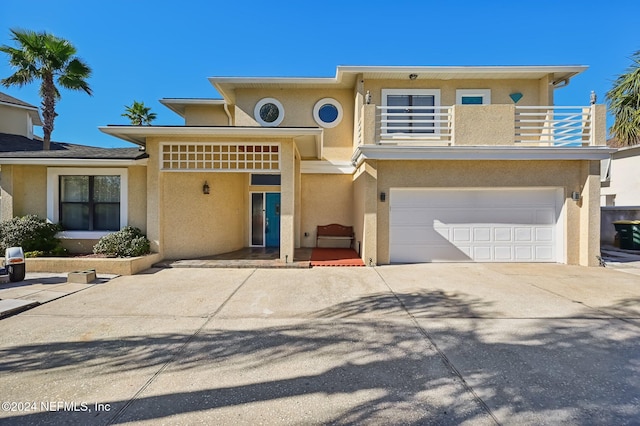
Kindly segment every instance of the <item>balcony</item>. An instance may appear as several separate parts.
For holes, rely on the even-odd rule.
[[[495,105],[469,105],[408,107],[364,105],[358,118],[356,132],[357,143],[362,144],[430,146],[474,145],[541,146],[585,146],[604,145],[606,137],[605,127],[606,113],[604,105],[580,106],[521,106],[493,104]]]

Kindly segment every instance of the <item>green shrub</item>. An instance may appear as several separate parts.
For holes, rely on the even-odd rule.
[[[55,250],[60,246],[60,242],[55,236],[61,229],[60,225],[49,223],[35,215],[28,215],[23,217],[15,217],[6,221],[0,222],[0,250],[3,254],[6,248],[20,246],[26,252],[39,251],[47,254]]]
[[[150,253],[150,242],[142,232],[138,228],[127,226],[121,230],[107,235],[101,238],[95,246],[93,250],[95,254],[104,254],[109,256],[122,257],[134,257]]]

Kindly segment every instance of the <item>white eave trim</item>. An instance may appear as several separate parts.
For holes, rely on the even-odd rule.
[[[579,73],[585,71],[589,67],[584,65],[539,65],[535,66],[337,66],[338,73],[381,73],[390,72],[402,74],[417,72],[430,72],[459,74],[484,72],[489,73],[511,73],[515,74],[520,73]]]
[[[366,145],[358,147],[351,158],[355,164],[365,159],[386,160],[600,160],[608,158],[614,150],[605,146],[601,147],[537,147],[501,146],[497,147],[489,146],[462,146],[440,147],[415,147]]]
[[[164,98],[159,100],[159,102],[180,116],[184,117],[185,110],[185,106],[192,105],[210,106],[213,105],[223,105],[227,102],[223,99],[209,99],[187,98]]]
[[[336,162],[321,160],[319,161],[305,160],[300,162],[300,172],[303,174],[347,174],[351,175],[355,172],[355,168],[351,162]]]
[[[92,159],[70,158],[0,158],[0,165],[4,164],[9,165],[33,165],[56,166],[88,166],[95,167],[114,166],[118,167],[127,166],[146,166],[148,158],[138,159],[140,160],[124,159]]]
[[[306,128],[254,127],[213,127],[201,126],[197,127],[179,126],[102,126],[97,128],[104,133],[129,141],[142,146],[146,145],[146,137],[155,136],[218,136],[241,137],[245,136],[264,137],[286,137],[293,138],[297,136],[314,136],[321,137],[323,133],[322,128]]]

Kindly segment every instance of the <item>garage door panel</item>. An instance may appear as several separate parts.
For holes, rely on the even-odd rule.
[[[550,262],[557,261],[558,254],[556,246],[558,215],[555,203],[557,193],[555,189],[495,190],[490,189],[472,190],[395,189],[390,190],[390,256],[392,262],[472,261],[491,262],[533,262],[537,261]]]
[[[487,242],[491,241],[491,227],[478,226],[474,226],[473,229],[473,241],[480,242]]]
[[[391,236],[390,241],[393,244],[403,242],[406,244],[424,244],[426,240],[430,242],[439,240],[448,241],[449,239],[449,230],[445,229],[441,231],[426,227],[400,227],[395,230],[394,235]]]
[[[499,226],[494,228],[494,241],[501,242],[511,242],[513,239],[513,229],[510,227],[505,227]]]
[[[515,246],[514,249],[515,256],[515,260],[519,261],[524,262],[532,261],[534,259],[533,252],[533,247],[529,246]]]
[[[535,229],[535,241],[537,242],[541,242],[543,241],[547,242],[551,242],[553,239],[553,229],[548,227],[543,228],[539,227]]]
[[[493,258],[495,261],[506,262],[513,261],[513,248],[510,246],[495,246],[493,254],[494,254]]]
[[[472,246],[473,252],[473,260],[480,261],[490,261],[492,257],[492,247],[490,246],[485,246],[477,245],[473,247]]]
[[[456,242],[470,242],[472,241],[471,236],[471,228],[469,227],[454,227],[453,230],[453,241]]]
[[[438,262],[468,262],[472,260],[470,253],[470,247],[456,247],[448,244],[446,245],[416,245],[408,246],[404,245],[396,246],[391,245],[391,251],[404,260],[400,262],[409,263]]]

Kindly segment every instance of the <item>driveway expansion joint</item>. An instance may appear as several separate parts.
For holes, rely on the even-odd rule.
[[[247,282],[256,271],[255,268],[233,291],[213,313],[207,316],[201,326],[192,334],[185,341],[175,352],[147,381],[107,422],[107,425],[117,424],[126,411],[138,398],[178,357],[185,349],[202,331],[224,307]]]
[[[438,346],[435,341],[427,331],[420,325],[418,321],[380,273],[377,267],[373,267],[377,274],[385,285],[393,295],[402,308],[410,318],[415,327],[426,340],[428,345],[432,346],[445,366],[450,372],[450,373],[458,378],[466,392],[469,393],[476,402],[487,414],[494,422],[497,425],[501,425],[499,420],[486,403],[468,383],[460,371],[455,366],[451,360],[447,356]]]

